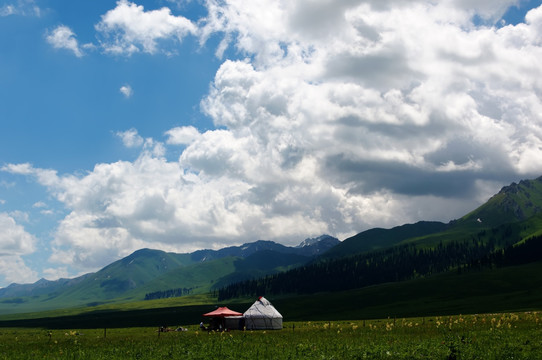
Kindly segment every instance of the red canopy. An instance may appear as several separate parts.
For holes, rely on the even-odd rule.
[[[203,316],[210,317],[222,317],[237,316],[241,316],[244,314],[237,312],[233,311],[226,307],[218,307],[217,309],[211,312],[204,314],[203,315]]]

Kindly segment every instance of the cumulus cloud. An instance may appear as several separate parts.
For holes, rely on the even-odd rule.
[[[144,7],[128,1],[129,0],[119,0],[116,7],[103,15],[101,20],[96,26],[96,30],[100,33],[103,38],[102,45],[105,51],[110,53],[122,55],[131,55],[137,52],[143,52],[153,54],[160,51],[170,52],[159,46],[160,41],[173,40],[182,41],[185,36],[196,33],[197,27],[187,18],[180,16],[174,16],[169,8],[165,7],[158,10],[145,11]]]
[[[0,170],[10,173],[20,175],[34,176],[39,183],[43,185],[48,187],[52,186],[56,182],[58,178],[56,170],[46,169],[42,169],[36,170],[31,163],[23,163],[21,164],[7,164],[3,166]]]
[[[60,25],[53,30],[48,33],[46,37],[47,42],[57,49],[66,49],[72,51],[76,57],[82,57],[83,53],[79,45],[78,41],[74,32],[68,27],[64,25]]]
[[[254,60],[226,60],[217,72],[209,94],[202,102],[202,108],[218,125],[229,130],[229,136],[247,145],[231,151],[213,147],[205,136],[186,150],[180,160],[206,173],[216,172],[240,175],[258,190],[258,179],[249,177],[252,164],[267,164],[267,168],[253,172],[267,178],[283,178],[280,187],[290,182],[288,170],[292,168],[344,196],[335,203],[329,201],[326,206],[343,209],[342,204],[351,204],[352,210],[330,218],[341,229],[355,229],[348,220],[359,226],[396,223],[423,218],[445,219],[445,213],[432,214],[430,209],[453,203],[454,213],[461,215],[456,198],[463,198],[463,212],[474,206],[469,197],[483,201],[483,186],[493,185],[523,177],[539,176],[542,169],[540,99],[541,86],[537,59],[540,54],[538,15],[542,7],[528,12],[525,24],[500,28],[477,26],[472,22],[474,15],[496,20],[514,1],[486,2],[447,1],[436,3],[421,1],[405,2],[310,2],[274,2],[268,7],[261,2],[252,6],[266,8],[265,19],[251,6],[232,0],[211,3],[206,28],[209,32],[223,31],[225,40]],[[428,205],[431,198],[432,206],[408,213],[409,202]],[[243,162],[240,153],[251,154],[250,161]],[[311,191],[312,198],[320,194]]]
[[[235,35],[232,41],[236,47],[254,55],[256,62],[226,61],[217,73],[211,92],[203,103],[203,108],[219,125],[234,129],[244,128],[266,141],[271,141],[274,129],[282,136],[285,130],[309,153],[323,155],[318,163],[332,166],[321,173],[338,173],[346,182],[355,181],[363,183],[368,174],[377,178],[400,165],[430,182],[433,175],[444,168],[470,174],[466,182],[472,185],[477,176],[495,177],[500,174],[535,174],[540,162],[530,168],[518,158],[533,158],[528,148],[539,154],[539,137],[528,134],[540,132],[539,100],[531,94],[540,92],[536,59],[541,51],[536,39],[541,30],[536,27],[538,8],[528,13],[526,24],[500,29],[474,26],[470,21],[473,11],[496,17],[514,1],[501,1],[498,12],[486,2],[429,4],[421,1],[403,7],[391,2],[375,11],[376,4],[345,1],[332,10],[323,2],[311,11],[312,17],[325,17],[334,31],[327,31],[325,36],[313,36],[317,30],[303,20],[304,13],[289,3],[275,2],[266,23],[254,20],[250,7],[243,7],[238,1],[227,1],[218,8],[207,26]],[[396,192],[403,187],[397,178],[389,189]],[[274,32],[266,31],[269,22],[277,25]],[[445,193],[449,185],[446,181],[441,187]],[[351,175],[341,176],[347,168]]]
[[[190,144],[199,138],[201,134],[199,132],[195,127],[191,126],[185,126],[181,127],[177,127],[169,130],[165,133],[168,138],[166,142],[171,145],[188,145]]]
[[[124,145],[129,148],[138,147],[142,146],[144,144],[144,140],[138,133],[136,129],[133,128],[126,131],[121,132],[117,132],[116,135],[121,138]]]
[[[20,256],[10,255],[6,255],[4,256],[0,256],[0,275],[5,283],[32,283],[38,280],[37,273],[28,266]]]
[[[36,240],[34,236],[25,231],[24,227],[17,223],[15,219],[9,214],[0,211],[0,229],[3,229],[0,233],[0,274],[2,274],[3,280],[7,282],[22,282],[35,281],[37,277],[35,272],[30,269],[24,262],[21,256],[33,253],[35,249]]]
[[[25,231],[23,226],[19,225],[12,216],[6,213],[0,213],[0,228],[3,230],[0,234],[0,256],[13,255],[26,255],[32,253],[35,249],[35,245],[36,239],[30,234]]]
[[[144,152],[135,163],[121,162],[97,165],[92,172],[83,177],[67,176],[56,176],[48,170],[32,168],[31,175],[48,188],[70,210],[70,214],[61,221],[55,235],[51,261],[71,265],[80,269],[94,269],[142,247],[151,245],[174,250],[193,250],[201,246],[203,239],[217,241],[238,236],[237,224],[240,220],[233,214],[224,209],[225,197],[235,198],[235,194],[229,194],[231,184],[221,185],[216,179],[210,187],[218,187],[210,193],[193,175],[184,173],[177,163],[169,163],[162,158],[153,156],[150,152]],[[13,170],[22,168],[9,167]],[[20,173],[28,174],[26,170]]]
[[[11,173],[23,175],[28,175],[32,174],[33,171],[32,166],[30,163],[24,163],[22,164],[9,164],[5,165],[0,169],[3,171],[9,172]]]

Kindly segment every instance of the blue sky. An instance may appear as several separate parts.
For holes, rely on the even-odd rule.
[[[509,182],[542,176],[542,75],[538,60],[542,54],[542,9],[540,1],[421,1],[277,1],[203,0],[93,1],[0,0],[0,229],[0,285],[73,276],[96,270],[142,247],[181,252],[235,245],[264,238],[291,245],[326,232],[341,239],[372,227],[389,227],[419,220],[451,221],[476,207]]]

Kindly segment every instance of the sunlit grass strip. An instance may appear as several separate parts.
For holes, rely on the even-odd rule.
[[[202,294],[173,298],[133,302],[133,301],[124,303],[118,302],[94,306],[78,307],[28,313],[23,313],[0,315],[0,321],[8,320],[27,319],[50,317],[69,316],[75,316],[91,312],[110,311],[120,311],[141,310],[161,308],[169,307],[182,306],[201,305],[208,304],[212,307],[217,301],[216,297],[210,293]]]

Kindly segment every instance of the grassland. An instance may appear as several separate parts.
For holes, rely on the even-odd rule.
[[[272,331],[236,331],[221,333],[200,332],[195,325],[186,327],[188,331],[159,333],[156,328],[58,330],[36,329],[0,329],[0,359],[251,359],[491,359],[538,359],[542,351],[542,314],[534,312],[474,315],[463,315],[416,318],[394,318],[377,320],[328,322],[286,322],[284,330]]]
[[[0,359],[206,359],[210,358],[233,359],[513,359],[539,359],[542,352],[542,314],[535,311],[542,303],[542,262],[520,266],[462,274],[452,273],[397,283],[390,283],[350,291],[270,299],[288,321],[282,331],[213,333],[199,332],[196,325],[201,319],[201,314],[215,308],[216,298],[203,296],[151,301],[29,314],[2,316],[0,320]],[[189,331],[161,333],[156,332],[158,325],[185,326]],[[224,305],[243,312],[253,300],[242,299]],[[513,309],[534,311],[508,312]]]

